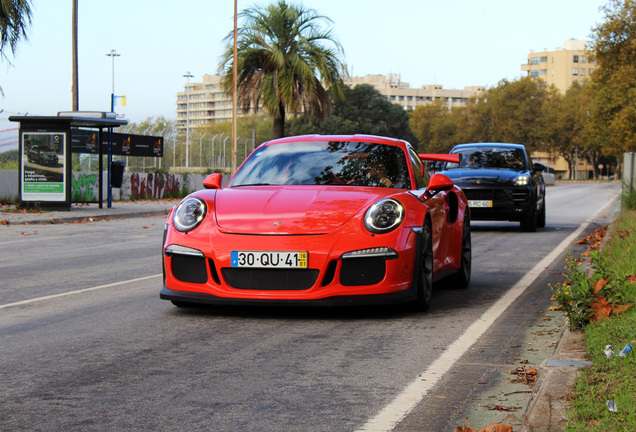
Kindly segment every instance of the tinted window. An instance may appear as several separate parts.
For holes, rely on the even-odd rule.
[[[493,147],[475,147],[473,148],[463,148],[455,150],[451,153],[462,155],[460,164],[450,163],[446,164],[445,169],[464,168],[473,169],[496,168],[520,170],[527,170],[525,153],[522,149]]]
[[[296,142],[269,145],[257,149],[244,164],[228,186],[232,187],[250,185],[341,185],[410,188],[407,165],[404,152],[398,147],[380,144],[353,142]]]

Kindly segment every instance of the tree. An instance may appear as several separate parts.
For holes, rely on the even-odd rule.
[[[344,99],[335,99],[333,106],[333,113],[329,118],[321,122],[311,115],[304,115],[294,121],[289,129],[290,134],[316,133],[325,134],[366,134],[384,136],[403,139],[417,146],[417,139],[410,129],[409,122],[409,114],[400,106],[391,102],[371,85],[361,84],[351,88],[347,86],[343,90]]]
[[[459,129],[453,110],[445,106],[442,101],[438,100],[429,104],[416,107],[410,114],[410,127],[420,143],[420,150],[429,153],[448,153],[457,142],[457,136]]]
[[[0,52],[3,58],[7,58],[5,51],[7,45],[14,54],[19,40],[23,38],[26,39],[26,29],[31,23],[31,11],[30,0],[0,0]]]
[[[523,144],[531,151],[538,149],[541,145],[542,115],[542,108],[552,90],[547,89],[542,81],[531,77],[527,77],[514,81],[502,80],[496,87],[488,89],[484,93],[470,99],[466,106],[466,126],[469,135],[477,142],[505,142]]]
[[[594,96],[592,115],[598,129],[596,137],[604,149],[604,153],[619,157],[623,152],[636,150],[636,107],[633,102],[636,98],[636,0],[612,0],[603,8],[606,20],[594,29],[591,48],[594,52],[598,66],[592,77]]]
[[[329,91],[337,96],[341,96],[343,64],[338,56],[342,53],[342,47],[334,37],[331,30],[322,30],[321,22],[332,22],[328,18],[317,14],[315,10],[289,4],[284,0],[262,8],[248,8],[239,15],[245,24],[237,30],[237,94],[238,104],[246,114],[253,107],[256,111],[260,106],[273,117],[273,138],[284,137],[285,119],[288,113],[295,115],[301,111],[309,112],[319,120],[329,115],[331,110]],[[234,53],[229,42],[220,67],[224,76],[223,84],[226,91],[232,94]],[[232,31],[225,40],[232,41],[234,36]]]

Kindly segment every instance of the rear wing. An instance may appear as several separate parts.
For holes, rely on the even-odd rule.
[[[431,161],[448,162],[455,163],[459,164],[461,160],[461,154],[418,154],[421,160],[425,161],[427,160]]]

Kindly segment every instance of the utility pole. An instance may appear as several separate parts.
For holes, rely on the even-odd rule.
[[[78,76],[78,16],[77,18],[78,10],[78,0],[73,0],[72,3],[72,111],[79,111],[79,99]]]
[[[233,57],[233,93],[232,126],[232,174],[234,174],[236,170],[236,158],[237,136],[237,60],[237,0],[234,0],[234,26]]]

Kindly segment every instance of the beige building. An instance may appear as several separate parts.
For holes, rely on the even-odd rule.
[[[184,90],[177,93],[177,129],[185,131],[187,122],[191,129],[215,122],[232,121],[232,98],[224,92],[221,86],[221,75],[207,75],[203,75],[202,82],[190,82],[186,84]],[[439,99],[449,107],[463,106],[468,98],[480,91],[485,91],[485,86],[466,87],[462,90],[448,90],[439,85],[426,85],[419,88],[411,88],[409,83],[401,82],[399,74],[390,74],[386,75],[368,75],[364,77],[350,77],[344,83],[352,87],[358,84],[370,84],[389,100],[407,109],[413,109],[417,106],[427,104]],[[238,116],[243,115],[239,109]]]
[[[359,84],[368,84],[372,86],[393,103],[401,105],[404,109],[411,110],[421,105],[425,105],[437,100],[441,100],[448,107],[455,107],[464,106],[467,100],[478,92],[483,92],[486,86],[478,86],[466,87],[462,90],[444,89],[442,85],[435,84],[425,85],[419,88],[411,88],[409,83],[402,82],[399,74],[388,74],[386,75],[367,75],[363,77],[349,77],[345,80],[345,84],[354,87]]]
[[[545,81],[549,85],[553,85],[564,93],[575,81],[581,82],[590,76],[594,71],[596,65],[594,56],[586,50],[586,42],[572,39],[563,42],[563,48],[552,51],[545,50],[542,52],[531,51],[528,57],[527,64],[521,64],[521,70],[526,71],[528,76],[536,77]]]
[[[185,85],[184,91],[177,93],[177,128],[181,130],[186,130],[186,122],[189,122],[189,127],[194,128],[215,122],[226,121],[232,121],[232,98],[224,92],[221,86],[221,75],[203,75],[203,82],[191,82]]]

